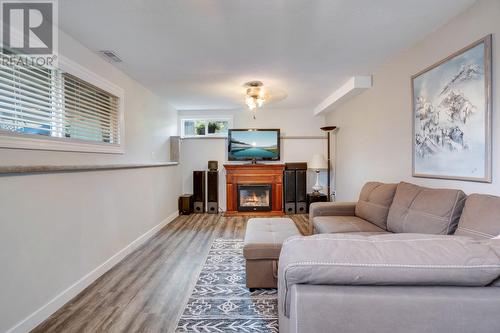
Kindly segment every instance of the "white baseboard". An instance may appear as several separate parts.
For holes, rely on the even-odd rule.
[[[30,331],[44,321],[65,304],[77,295],[97,279],[126,257],[128,255],[148,240],[162,228],[175,219],[180,214],[176,211],[151,229],[136,239],[124,248],[76,282],[37,310],[4,333],[25,333]]]

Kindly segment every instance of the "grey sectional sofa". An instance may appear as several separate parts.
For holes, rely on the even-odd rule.
[[[291,237],[283,244],[278,267],[279,317],[280,332],[393,332],[500,332],[500,239],[494,239],[500,232],[500,197],[475,194],[467,196],[460,190],[427,188],[408,183],[390,184],[371,182],[362,187],[358,203],[314,203],[310,210],[310,230],[316,235],[305,237]]]

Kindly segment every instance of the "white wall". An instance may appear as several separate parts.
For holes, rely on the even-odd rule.
[[[0,177],[0,333],[16,326],[15,332],[27,331],[65,302],[72,295],[109,267],[109,263],[67,291],[70,287],[148,231],[177,212],[177,197],[181,191],[180,166],[141,169],[13,176]],[[149,91],[67,35],[60,32],[60,53],[124,89],[125,97],[126,153],[121,155],[0,149],[0,165],[91,164],[167,161],[169,154],[168,137],[177,133],[177,112],[165,101]],[[117,255],[110,264],[121,258]]]
[[[498,149],[500,145],[500,136],[498,130],[500,123],[500,114],[497,109],[500,104],[500,95],[497,85],[500,74],[499,58],[500,30],[500,0],[487,0],[478,2],[468,10],[455,18],[414,46],[391,59],[374,73],[374,87],[344,104],[327,116],[328,123],[339,126],[334,142],[336,149],[336,187],[338,200],[355,200],[363,183],[369,180],[396,182],[403,180],[427,186],[457,188],[463,189],[467,193],[476,192],[500,195],[500,169]],[[417,178],[412,177],[412,157],[411,100],[410,77],[416,73],[490,33],[493,35],[493,184],[488,184],[471,182]]]
[[[319,129],[326,124],[323,116],[313,116],[312,110],[306,109],[264,109],[257,111],[256,119],[252,119],[252,113],[246,110],[224,111],[179,111],[179,117],[188,116],[210,115],[214,116],[223,115],[230,115],[234,117],[234,128],[280,128],[282,136],[304,137],[311,136],[322,136],[326,134]],[[226,210],[225,175],[223,165],[227,160],[227,139],[184,139],[182,143],[181,154],[182,176],[183,192],[192,194],[192,170],[207,170],[207,160],[217,160],[219,164],[219,202],[221,209]],[[281,144],[281,163],[288,162],[308,162],[313,154],[320,153],[326,156],[326,139],[313,139],[299,138],[297,139],[282,139]],[[308,172],[308,188],[315,184],[314,172]],[[321,173],[321,180],[326,190],[326,173]]]

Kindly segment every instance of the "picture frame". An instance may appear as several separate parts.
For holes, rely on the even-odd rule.
[[[416,74],[411,77],[412,117],[412,176],[417,177],[459,180],[491,183],[492,177],[492,35],[490,34]]]

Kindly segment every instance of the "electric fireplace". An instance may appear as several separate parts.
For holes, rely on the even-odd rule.
[[[251,212],[272,211],[272,184],[238,184],[237,189],[237,210],[241,212]]]
[[[225,216],[283,216],[283,180],[284,164],[224,164],[226,175],[226,209]]]

